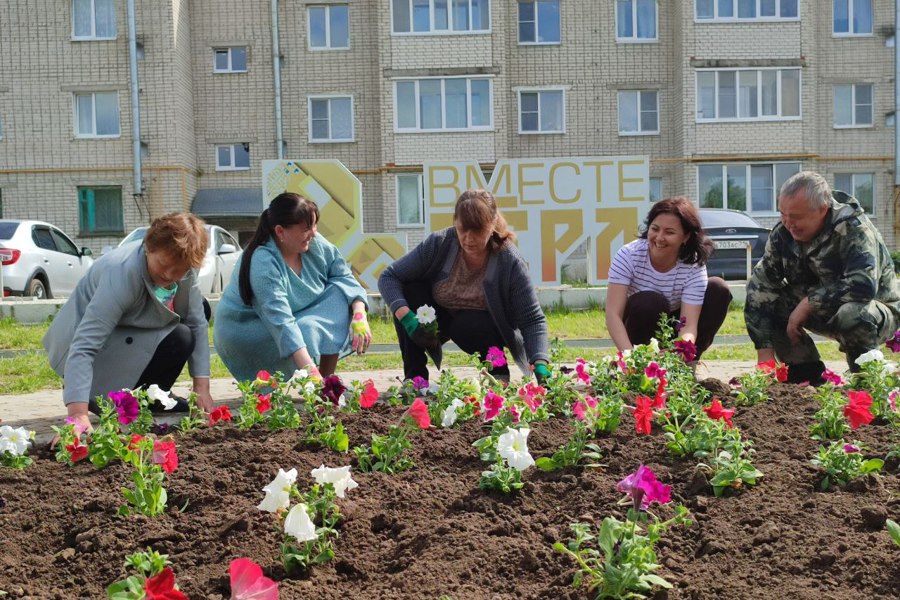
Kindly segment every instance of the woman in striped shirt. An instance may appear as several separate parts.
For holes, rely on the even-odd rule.
[[[716,333],[724,321],[732,296],[726,283],[720,278],[707,278],[706,263],[714,246],[702,229],[697,209],[686,197],[672,197],[657,202],[648,213],[639,239],[625,245],[616,253],[610,268],[606,305],[606,323],[611,337],[619,350],[631,349],[635,345],[648,343],[655,333],[659,317],[667,314],[682,321],[680,337],[695,343],[698,357],[710,346]]]

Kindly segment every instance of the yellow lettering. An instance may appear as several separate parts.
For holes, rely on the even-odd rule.
[[[473,165],[466,165],[466,183],[467,189],[487,189],[487,184],[480,168],[477,164]]]
[[[602,203],[602,167],[607,166],[612,166],[614,161],[586,161],[584,164],[585,167],[595,167],[596,203]]]
[[[495,197],[499,208],[503,209],[514,208],[518,206],[518,198],[513,192],[511,182],[511,169],[509,163],[504,162],[495,167],[490,182],[490,191]]]
[[[530,200],[526,198],[526,187],[542,187],[543,183],[543,179],[531,180],[525,180],[525,169],[538,169],[543,167],[543,163],[518,163],[518,192],[519,200],[522,205],[531,205],[544,204],[545,198],[538,198]]]
[[[624,208],[596,209],[595,216],[597,223],[604,223],[608,225],[594,238],[595,275],[598,280],[608,280],[612,254],[611,248],[613,241],[622,234],[624,244],[636,239],[636,233],[639,225],[637,208]]]
[[[624,169],[626,165],[642,165],[644,161],[634,160],[623,160],[618,163],[619,185],[619,199],[623,202],[642,202],[646,200],[646,198],[642,196],[626,196],[624,189],[626,183],[640,183],[645,181],[645,179],[641,177],[635,178],[626,178],[624,174]]]
[[[577,164],[570,162],[555,163],[550,169],[549,174],[549,189],[551,198],[554,202],[562,204],[573,203],[577,202],[580,198],[581,194],[581,190],[576,187],[574,196],[567,198],[563,198],[556,193],[556,171],[561,168],[565,167],[570,168],[574,171],[574,176],[580,175],[580,170]]]
[[[541,212],[541,276],[543,282],[557,281],[558,275],[557,254],[566,252],[574,247],[581,239],[584,229],[583,214],[581,210],[546,210]],[[558,238],[556,234],[557,225],[565,225],[567,230]]]
[[[426,194],[429,202],[429,206],[433,207],[442,205],[446,206],[453,205],[462,192],[459,186],[460,174],[456,167],[451,165],[434,165],[429,168],[429,188]],[[452,190],[452,200],[437,202],[438,190]],[[445,182],[439,182],[439,172],[445,172],[449,173],[449,181]],[[446,194],[441,195],[446,198]]]

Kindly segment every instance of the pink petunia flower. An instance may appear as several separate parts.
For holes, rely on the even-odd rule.
[[[278,583],[263,575],[261,567],[248,558],[237,558],[230,563],[229,570],[231,593],[231,600],[279,600]]]
[[[671,486],[666,485],[659,482],[650,468],[640,464],[637,470],[620,481],[616,486],[619,492],[628,494],[633,500],[635,509],[646,510],[653,501],[662,504],[671,502]]]
[[[529,382],[518,390],[518,394],[533,414],[543,402],[547,390],[540,385],[533,382]]]
[[[484,399],[485,416],[485,422],[493,419],[498,415],[504,404],[504,399],[492,391],[488,391]]]
[[[486,360],[491,363],[491,366],[495,368],[502,367],[507,365],[507,360],[504,352],[500,347],[493,346],[488,349],[486,356]]]
[[[836,386],[845,385],[846,382],[841,375],[830,370],[826,368],[822,374],[822,378],[826,381]]]
[[[667,370],[662,368],[655,362],[651,362],[645,369],[645,375],[649,378],[665,377]]]
[[[587,371],[586,365],[586,361],[580,358],[576,360],[575,373],[576,371],[576,377],[586,385],[591,385],[591,378]]]

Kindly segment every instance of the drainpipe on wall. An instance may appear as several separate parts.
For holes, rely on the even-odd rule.
[[[279,37],[278,16],[278,0],[272,0],[271,4],[272,16],[272,49],[275,91],[275,118],[276,150],[278,159],[283,159],[283,126],[281,88],[281,61]]]
[[[143,186],[141,152],[140,119],[139,93],[137,59],[137,51],[135,9],[134,0],[127,0],[127,14],[129,41],[129,54],[131,85],[133,155],[133,170],[134,180],[133,187],[135,196],[143,195]]]

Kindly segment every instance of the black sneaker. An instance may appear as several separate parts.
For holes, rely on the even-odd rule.
[[[149,408],[152,413],[160,414],[175,413],[187,413],[190,409],[190,405],[187,399],[172,395],[172,398],[176,401],[176,405],[172,408],[167,410],[161,402],[157,401],[151,404]]]

